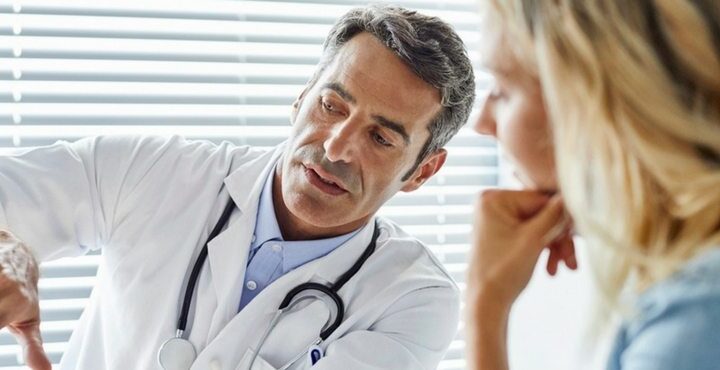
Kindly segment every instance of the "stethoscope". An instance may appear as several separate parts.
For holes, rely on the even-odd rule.
[[[319,300],[325,303],[328,308],[330,315],[316,340],[289,362],[277,370],[285,370],[297,362],[307,353],[310,363],[314,364],[323,355],[319,345],[328,338],[342,323],[344,316],[344,304],[337,292],[357,273],[365,262],[375,250],[379,229],[376,222],[371,241],[356,262],[332,284],[328,286],[322,284],[311,282],[300,284],[288,292],[278,308],[252,356],[247,369],[251,369],[262,347],[270,333],[285,312],[289,312],[297,303],[311,299]],[[181,311],[178,321],[175,337],[168,339],[163,343],[158,352],[158,361],[161,367],[166,370],[186,370],[190,368],[197,356],[195,348],[187,339],[183,338],[185,332],[189,310],[192,302],[195,287],[208,253],[208,243],[216,237],[228,222],[235,205],[231,198],[226,206],[218,222],[212,230],[193,266],[186,288]]]

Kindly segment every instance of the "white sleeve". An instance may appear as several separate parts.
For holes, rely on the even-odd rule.
[[[109,136],[82,139],[73,143],[59,142],[50,146],[25,149],[14,149],[10,153],[0,156],[0,226],[9,230],[30,247],[39,261],[83,254],[89,250],[100,248],[112,230],[113,220],[119,198],[124,188],[132,187],[146,167],[152,164],[174,140],[154,137]]]

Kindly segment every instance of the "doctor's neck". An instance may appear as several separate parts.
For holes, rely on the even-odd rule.
[[[311,205],[307,206],[308,209],[299,209],[298,212],[307,212],[307,217],[300,217],[292,212],[286,204],[282,192],[282,178],[280,170],[281,166],[277,166],[272,188],[274,209],[279,227],[284,240],[288,241],[309,240],[315,240],[329,238],[346,234],[354,231],[364,226],[371,217],[371,216],[342,225],[335,225],[328,227],[319,226],[306,221],[314,217],[313,213],[320,211]]]

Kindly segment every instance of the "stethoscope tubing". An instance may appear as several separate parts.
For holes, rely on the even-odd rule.
[[[345,309],[343,301],[338,292],[361,268],[374,252],[379,234],[379,227],[375,221],[373,236],[370,242],[356,262],[332,284],[328,286],[323,284],[312,282],[303,283],[290,290],[284,298],[270,324],[262,336],[255,352],[252,357],[251,366],[272,329],[281,317],[283,312],[294,304],[293,299],[304,291],[312,290],[320,292],[330,298],[336,306],[337,314],[332,323],[320,333],[319,337],[311,346],[317,346],[330,337],[343,322]],[[185,291],[183,302],[177,324],[176,338],[181,338],[186,330],[188,316],[198,279],[208,255],[208,245],[222,230],[226,226],[235,207],[235,203],[230,199],[224,209],[217,223],[211,231],[192,268]],[[296,357],[289,365],[297,361],[301,357]]]

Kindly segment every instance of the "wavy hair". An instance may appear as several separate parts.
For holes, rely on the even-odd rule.
[[[560,189],[578,230],[590,244],[591,262],[607,301],[616,309],[623,289],[643,289],[667,277],[706,248],[720,245],[720,3],[714,0],[489,0],[487,10],[500,19],[515,48],[514,54],[540,81],[552,127]]]

